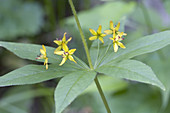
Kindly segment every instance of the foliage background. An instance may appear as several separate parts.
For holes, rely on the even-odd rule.
[[[76,55],[86,62],[85,55],[79,33],[76,26],[72,13],[67,0],[0,0],[0,40],[6,41],[30,43],[39,44],[43,44],[55,47],[57,46],[52,42],[56,37],[60,39],[65,31],[68,33],[68,37],[72,36],[73,40],[70,45],[71,48],[77,48]],[[89,46],[90,47],[91,43],[88,39],[90,34],[88,30],[90,28],[96,29],[100,23],[105,30],[109,25],[109,20],[116,22],[122,19],[125,19],[125,32],[128,34],[124,42],[127,43],[146,35],[170,29],[170,7],[169,9],[170,1],[168,0],[144,0],[123,0],[119,1],[113,0],[73,0],[78,13],[79,18]],[[101,75],[100,80],[102,87],[104,90],[111,109],[116,113],[169,113],[170,111],[169,95],[170,91],[170,84],[168,80],[170,79],[170,73],[169,69],[170,63],[170,58],[169,45],[161,50],[134,58],[139,60],[151,66],[154,71],[166,88],[166,92],[156,87],[132,81],[123,80],[116,78],[110,78]],[[5,113],[54,113],[54,102],[53,97],[54,89],[60,79],[57,79],[37,84],[24,86],[15,86],[0,88],[0,112]],[[72,103],[63,113],[106,113],[105,109],[100,97],[94,84],[92,84],[89,88]],[[30,63],[37,63],[35,62],[20,59],[5,49],[0,48],[0,75],[1,75]]]

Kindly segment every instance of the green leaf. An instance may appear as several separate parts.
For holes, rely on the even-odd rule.
[[[77,68],[76,68],[71,65],[64,65],[61,67],[57,65],[49,65],[49,69],[47,70],[46,71],[45,66],[41,65],[28,65],[21,68],[15,70],[1,77],[0,78],[0,87],[7,86],[15,85],[19,85],[32,84],[37,83],[48,80],[64,76],[70,73],[74,72],[81,69]]]
[[[54,113],[61,113],[74,99],[90,85],[93,81],[96,75],[96,72],[92,71],[78,71],[73,73],[72,73],[68,75],[61,79],[55,91],[55,102],[56,112]]]
[[[170,45],[170,31],[166,31],[162,32],[151,35],[146,36],[125,45],[126,47],[126,49],[119,49],[119,51],[117,53],[113,52],[113,48],[111,48],[110,53],[109,51],[105,58],[105,59],[101,65],[105,64],[105,63],[118,61],[131,58],[136,56],[152,52],[162,48],[168,45],[169,43]]]
[[[21,58],[26,59],[37,61],[44,62],[44,59],[36,60],[37,55],[41,54],[40,53],[40,49],[43,47],[41,45],[31,44],[20,43],[6,42],[0,41],[0,46],[5,48],[17,55],[17,56]],[[47,56],[50,64],[51,63],[55,63],[59,64],[61,62],[62,58],[61,56],[55,55],[54,56],[54,52],[55,48],[51,47],[45,46],[47,51]],[[76,66],[80,68],[84,68],[88,69],[88,67],[85,63],[75,56],[74,56],[77,62],[77,64],[74,63],[68,60],[66,64],[63,65],[69,64],[73,64],[71,65]]]
[[[165,89],[164,85],[160,82],[150,67],[145,64],[144,64],[141,62],[133,60],[124,60],[124,61],[117,63],[110,63],[102,66],[95,70],[98,71],[96,72],[102,73],[106,75],[114,76],[127,79],[136,81],[150,84],[157,86],[164,90],[165,90]]]
[[[31,60],[44,62],[43,58],[42,60],[36,60],[37,55],[41,54],[40,53],[40,49],[42,49],[42,47],[43,46],[34,44],[18,43],[8,42],[0,41],[0,46],[5,48],[12,52],[19,57],[24,59],[28,59]],[[56,55],[54,55],[54,50],[56,49],[51,47],[45,46],[47,51],[47,56],[49,59],[49,63],[59,63],[61,61],[61,57]]]
[[[122,90],[127,88],[128,84],[129,83],[117,77],[109,76],[98,76],[98,79],[101,85],[103,91],[106,92],[114,92]],[[91,93],[96,92],[96,84],[93,82],[83,93],[83,94],[87,93]]]
[[[8,39],[15,38],[19,36],[31,35],[35,34],[39,32],[44,22],[43,19],[44,13],[42,8],[38,3],[32,2],[27,2],[20,0],[1,0],[0,9],[1,18],[0,19],[0,39]]]
[[[101,24],[103,30],[105,29],[109,29],[109,21],[111,21],[111,20],[115,22],[119,20],[124,16],[125,16],[129,13],[132,12],[135,7],[136,3],[134,2],[124,3],[126,2],[111,2],[107,3],[104,4],[100,5],[92,9],[85,11],[79,12],[78,15],[79,19],[81,23],[82,28],[85,29],[93,28],[97,29],[98,25]],[[65,23],[67,27],[68,26],[68,24],[73,31],[73,26],[76,27],[75,21],[74,17],[71,17],[67,18]]]

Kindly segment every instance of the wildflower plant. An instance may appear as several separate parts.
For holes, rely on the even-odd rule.
[[[81,37],[84,48],[87,56],[88,64],[84,62],[79,58],[73,55],[76,49],[69,49],[68,43],[69,41],[71,45],[71,37],[67,41],[65,32],[62,40],[55,40],[54,42],[58,45],[57,49],[55,48],[42,45],[42,50],[41,45],[17,43],[0,41],[0,46],[5,48],[12,52],[16,55],[21,58],[40,62],[44,62],[45,67],[42,65],[30,64],[21,68],[15,70],[6,74],[0,78],[0,86],[2,87],[7,86],[33,84],[57,78],[61,78],[56,88],[54,93],[55,105],[55,113],[60,113],[79,95],[94,81],[100,94],[107,112],[107,113],[111,113],[111,111],[106,98],[105,97],[99,82],[98,79],[99,74],[102,73],[103,75],[117,77],[149,84],[154,85],[161,88],[161,89],[165,90],[164,86],[159,80],[154,73],[150,67],[143,63],[139,61],[130,59],[136,56],[155,51],[164,47],[170,44],[170,31],[166,31],[142,37],[136,40],[131,42],[124,45],[122,42],[126,33],[119,28],[124,27],[124,24],[118,23],[115,28],[111,20],[109,30],[105,30],[105,35],[102,31],[102,28],[100,24],[97,32],[91,29],[90,30],[93,36],[88,39],[93,41],[93,42],[89,50],[77,16],[72,0],[69,0],[70,5],[76,21]],[[36,58],[36,57],[40,53],[42,54]],[[100,41],[94,40],[99,39]],[[117,48],[120,46],[120,49]]]

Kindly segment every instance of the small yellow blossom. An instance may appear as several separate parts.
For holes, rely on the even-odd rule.
[[[113,40],[113,44],[114,52],[117,52],[118,50],[118,46],[120,46],[122,48],[126,48],[123,43],[119,42],[125,39],[123,38],[122,37],[124,33],[122,32],[121,32],[117,35],[115,35],[115,30],[112,32],[114,32],[113,35],[113,37],[109,39]]]
[[[40,53],[42,53],[38,56],[37,57],[36,59],[45,59],[44,64],[45,66],[46,64],[46,71],[48,68],[48,58],[46,53],[46,49],[44,45],[42,45],[42,48],[44,49],[40,49]]]
[[[72,55],[73,55],[73,54],[76,50],[77,49],[73,49],[69,50],[69,49],[65,43],[63,46],[63,50],[65,51],[55,51],[54,54],[61,55],[62,55],[63,58],[60,64],[59,63],[60,66],[64,64],[65,63],[68,58],[69,60],[74,62],[77,63],[74,59]]]
[[[59,51],[62,49],[63,49],[63,45],[67,45],[68,42],[71,41],[72,37],[70,37],[67,41],[66,39],[66,35],[65,37],[66,33],[66,31],[63,36],[62,40],[60,39],[58,39],[54,40],[54,44],[55,42],[58,46],[54,52]]]
[[[114,30],[115,32],[115,34],[118,35],[120,33],[122,33],[118,31],[120,27],[120,22],[117,22],[119,23],[115,26],[117,27],[114,27],[113,21],[110,21],[110,29],[109,30],[105,30],[104,33],[106,33],[108,35],[113,34]],[[122,34],[125,36],[128,34],[124,33]]]
[[[101,33],[102,27],[103,26],[99,25],[97,32],[95,30],[91,29],[88,30],[90,31],[92,35],[95,35],[93,36],[92,36],[88,39],[91,40],[96,40],[98,38],[103,44],[104,42],[103,37],[107,36],[105,35],[107,34],[103,34],[102,31]]]

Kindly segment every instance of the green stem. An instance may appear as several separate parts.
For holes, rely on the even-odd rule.
[[[85,50],[88,62],[91,69],[94,69],[92,63],[89,52],[87,44],[83,33],[82,29],[80,25],[79,19],[78,19],[76,11],[74,6],[72,0],[69,0],[70,5],[73,13],[78,27],[81,37]]]
[[[111,113],[111,111],[109,107],[106,99],[100,85],[98,80],[96,75],[95,81],[97,88],[103,101],[106,109],[107,111],[107,113]]]
[[[97,67],[100,66],[100,65],[107,54],[107,53],[109,50],[111,46],[111,42],[109,45],[108,43],[108,46],[104,55],[101,59],[97,66]]]
[[[96,68],[97,63],[99,56],[100,43],[99,39],[98,41],[98,45],[97,54],[96,62],[95,60],[94,68]]]
[[[82,29],[80,25],[80,23],[77,16],[75,8],[73,4],[72,0],[69,0],[69,3],[71,7],[73,13],[78,27],[81,37],[85,50],[87,57],[89,65],[91,70],[95,69],[94,68],[92,64],[92,63],[89,52],[88,47],[86,42],[85,37],[83,33]],[[99,92],[104,104],[106,109],[108,113],[111,113],[110,109],[107,102],[103,92],[97,78],[97,74],[96,77],[94,81],[95,81],[97,87]]]

